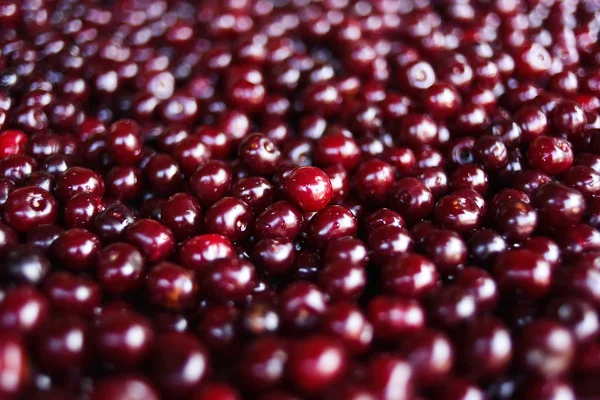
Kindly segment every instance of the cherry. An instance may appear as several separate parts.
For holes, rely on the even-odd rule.
[[[119,400],[127,397],[122,396],[138,396],[150,400],[158,400],[159,396],[158,392],[148,380],[140,376],[136,375],[127,374],[123,376],[112,377],[102,380],[94,388],[91,398],[94,400],[108,399],[106,400]]]
[[[300,342],[293,342],[290,347],[288,366],[290,377],[294,385],[302,391],[306,393],[319,393],[323,391],[342,377],[347,367],[348,362],[346,353],[343,347],[339,345],[336,341],[325,336],[312,336]],[[323,364],[324,359],[329,360]]]
[[[54,197],[46,190],[33,186],[28,186],[13,191],[9,194],[3,207],[3,212],[4,220],[12,227],[16,230],[22,232],[28,232],[41,225],[51,224],[55,222],[58,216],[58,204]]]
[[[2,383],[0,387],[0,393],[8,398],[17,395],[23,391],[29,383],[30,376],[30,362],[26,351],[25,344],[21,337],[17,334],[8,332],[3,332],[0,336],[0,362],[3,366],[2,378]]]
[[[523,250],[519,249],[508,251],[500,255],[496,260],[494,264],[494,273],[502,290],[512,291],[530,298],[537,298],[546,294],[550,287],[552,276],[552,269],[550,265],[541,255],[529,250]]]
[[[46,322],[50,315],[50,304],[44,295],[39,291],[31,287],[21,286],[7,291],[0,305],[0,326],[6,332],[13,332],[25,335],[31,335],[36,333]]]
[[[158,334],[149,359],[153,361],[150,365],[153,382],[165,393],[171,396],[182,397],[190,397],[206,379],[210,371],[209,357],[206,349],[192,334],[178,332]]]
[[[574,351],[574,341],[570,332],[559,324],[552,321],[542,319],[531,323],[525,328],[520,337],[520,345],[519,357],[525,371],[540,377],[549,379],[560,376],[567,371],[573,359]]]
[[[276,387],[283,382],[285,372],[288,359],[287,342],[276,337],[266,337],[260,337],[251,342],[244,350],[238,365],[244,385],[255,391],[260,392]]]
[[[72,371],[85,365],[88,352],[89,330],[89,325],[76,317],[66,316],[50,321],[43,329],[37,340],[37,358],[42,368],[46,371],[57,374]]]
[[[151,268],[146,277],[146,289],[150,302],[165,309],[176,310],[180,310],[192,307],[197,299],[198,286],[195,281],[195,277],[193,273],[179,265],[168,262],[162,262]]]
[[[172,232],[164,225],[156,221],[149,219],[139,219],[128,227],[125,233],[124,239],[129,243],[139,248],[148,262],[153,263],[168,258],[173,251],[175,246],[175,240]]]
[[[96,307],[100,306],[102,298],[102,294],[100,286],[94,281],[85,277],[80,277],[67,272],[58,271],[50,275],[44,284],[46,293],[53,308],[65,311],[72,314],[77,314],[84,317],[90,317],[95,311]]]
[[[322,170],[314,167],[301,167],[294,170],[285,181],[285,191],[290,200],[296,204],[305,211],[318,211],[327,205],[333,196],[333,192],[330,180]]]
[[[138,287],[141,283],[145,264],[142,253],[132,245],[125,243],[113,243],[100,251],[97,260],[97,275],[104,289],[110,292],[119,294],[128,292]]]
[[[179,249],[179,262],[185,267],[197,272],[201,272],[216,260],[232,257],[235,253],[234,248],[230,241],[224,236],[217,234],[204,234],[192,238],[184,242]]]
[[[256,271],[254,266],[248,261],[237,258],[220,258],[212,263],[203,274],[203,286],[205,293],[217,300],[234,301],[243,301],[246,297],[252,293],[256,283]]]
[[[42,282],[51,270],[51,262],[42,250],[31,245],[17,245],[7,250],[3,258],[1,275],[6,279],[18,283],[24,283],[36,285]]]
[[[109,313],[101,315],[96,324],[94,332],[94,346],[99,356],[104,360],[110,362],[119,367],[123,367],[132,366],[138,364],[146,357],[150,350],[154,336],[150,323],[146,318],[131,312],[109,312]]]

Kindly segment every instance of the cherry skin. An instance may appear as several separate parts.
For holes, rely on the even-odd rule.
[[[177,311],[192,307],[197,299],[198,286],[193,273],[179,265],[167,262],[162,262],[151,268],[146,277],[146,289],[148,296],[150,302],[165,309]]]
[[[399,336],[417,332],[424,328],[425,322],[425,312],[422,307],[416,300],[399,298],[387,296],[377,296],[370,301],[367,310],[368,319],[373,325],[375,339],[390,341],[397,340]]]
[[[546,379],[557,377],[567,372],[573,359],[574,351],[574,341],[569,331],[556,322],[540,319],[527,326],[521,335],[521,339],[519,357],[526,372]],[[561,338],[555,340],[554,337]]]
[[[134,313],[120,312],[111,312],[101,315],[95,326],[94,337],[94,345],[99,356],[106,361],[110,362],[119,367],[129,367],[138,364],[146,357],[150,350],[154,336],[150,323],[146,318]]]
[[[322,289],[329,297],[331,301],[349,300],[347,301],[355,300],[361,295],[366,285],[367,278],[364,270],[362,267],[349,264],[341,260],[337,260],[326,264],[323,269],[319,272],[318,281],[319,285]]]
[[[245,238],[249,235],[253,219],[252,210],[244,201],[234,197],[225,197],[213,204],[206,212],[204,218],[206,232],[219,234],[225,236],[233,242],[241,240]]]
[[[44,289],[53,308],[59,310],[72,314],[76,314],[84,317],[88,317],[92,315],[97,307],[101,305],[102,295],[101,287],[94,281],[88,278],[61,271],[57,271],[48,277],[44,285]]]
[[[564,227],[579,222],[582,217],[585,210],[585,201],[582,195],[579,191],[567,187],[555,182],[549,182],[539,187],[535,192],[533,199],[533,203],[537,209],[539,217],[550,229]]]
[[[99,238],[95,235],[84,229],[75,228],[64,232],[55,240],[52,246],[54,255],[58,261],[67,268],[72,270],[79,271],[89,269],[95,265],[101,246]]]
[[[94,388],[91,398],[94,400],[123,400],[129,397],[133,397],[138,396],[145,399],[152,400],[159,400],[159,394],[156,388],[144,377],[135,375],[126,375],[122,376],[116,376],[105,379],[99,382]]]
[[[100,176],[92,170],[79,167],[71,167],[57,177],[56,188],[57,197],[64,203],[76,194],[86,192],[101,197],[105,194],[105,186]]]
[[[557,175],[567,170],[572,165],[574,156],[570,144],[564,139],[546,136],[541,136],[534,140],[529,146],[527,153],[528,160],[532,167],[536,168],[550,175]]]
[[[17,231],[24,232],[30,231],[38,226],[48,224],[53,224],[56,220],[58,216],[58,204],[54,197],[46,190],[34,186],[30,186],[14,190],[9,194],[3,207],[3,215],[6,222]]]
[[[162,207],[161,220],[172,232],[177,240],[180,241],[187,239],[195,235],[200,230],[203,215],[200,206],[194,197],[190,195],[182,193],[177,193],[169,198]]]
[[[254,250],[252,258],[255,263],[260,269],[268,274],[273,276],[285,274],[290,271],[294,264],[296,251],[293,242],[285,239],[264,238],[257,242]]]
[[[22,283],[34,285],[40,284],[47,276],[51,269],[51,262],[43,250],[30,244],[24,245],[17,245],[9,250],[5,254],[2,264],[2,270],[1,275],[6,279],[15,283]]]
[[[30,364],[29,357],[26,351],[24,342],[18,334],[7,332],[3,332],[0,336],[0,364],[4,366],[2,376],[6,378],[2,380],[2,384],[0,387],[0,394],[8,398],[19,395],[29,383],[30,375]]]
[[[436,205],[433,213],[434,221],[443,228],[453,230],[461,234],[466,233],[478,227],[481,221],[481,217],[480,210],[476,202],[472,199],[467,197],[455,195],[449,195],[440,199]]]
[[[308,234],[311,241],[316,245],[320,247],[324,246],[329,242],[335,239],[347,236],[355,236],[358,228],[358,222],[352,213],[346,207],[334,205],[328,206],[317,212],[309,221],[309,230]]]
[[[340,338],[350,353],[355,354],[361,354],[368,350],[373,340],[373,326],[359,308],[348,302],[339,302],[330,306],[323,318],[323,330],[326,334]]]
[[[305,211],[318,211],[327,205],[331,199],[333,192],[329,179],[322,170],[315,167],[300,167],[292,172],[285,182],[285,191],[290,200],[296,204]]]
[[[336,341],[325,336],[312,336],[300,342],[292,343],[290,347],[288,366],[291,379],[295,386],[305,393],[319,393],[323,391],[342,377],[347,367],[347,355],[343,347],[339,345]],[[323,361],[324,357],[328,360],[327,367],[323,367]]]
[[[124,237],[125,230],[135,221],[137,217],[132,210],[122,204],[117,203],[107,206],[105,210],[99,213],[93,222],[91,230],[99,236],[102,241],[109,242],[118,241]]]
[[[461,357],[462,367],[471,378],[480,379],[485,378],[489,379],[499,376],[506,371],[510,364],[513,352],[513,346],[509,330],[502,322],[494,318],[482,318],[475,321],[468,326],[464,339],[464,343],[460,357]],[[479,365],[474,369],[473,365]]]
[[[410,251],[414,247],[414,243],[409,233],[406,229],[395,226],[383,226],[378,228],[369,235],[368,241],[369,247],[371,250],[371,259],[377,262],[384,262],[396,256]]]
[[[309,331],[317,326],[322,315],[326,309],[326,299],[324,294],[313,284],[305,281],[296,281],[290,285],[281,293],[280,300],[280,311],[283,322],[293,332],[298,330],[303,331]]]
[[[540,255],[530,250],[511,250],[500,255],[496,260],[494,267],[494,273],[502,290],[508,291],[512,291],[530,298],[537,298],[542,296],[547,293],[550,287],[552,276],[552,269],[549,263]]]
[[[450,274],[455,273],[458,269],[467,260],[467,249],[466,245],[460,236],[452,231],[442,230],[436,230],[428,234],[424,237],[422,245],[425,253],[438,268],[438,271],[444,274]]]
[[[97,260],[97,276],[104,289],[110,292],[119,294],[128,292],[138,287],[141,283],[145,265],[144,259],[142,254],[138,249],[131,245],[126,243],[113,243],[100,251]]]
[[[394,183],[394,172],[391,165],[381,160],[373,159],[364,162],[359,165],[354,175],[355,189],[359,197],[369,203],[380,204],[385,201],[388,191]]]
[[[165,333],[157,336],[153,350],[150,355],[151,364],[151,376],[156,385],[166,394],[177,397],[190,397],[206,379],[210,369],[210,363],[208,353],[204,346],[192,334],[182,333]]]
[[[412,367],[415,382],[419,385],[426,387],[438,385],[447,378],[454,364],[454,350],[448,337],[439,331],[424,329],[421,332],[415,333],[408,336],[402,340],[400,346],[401,352]]]
[[[285,369],[288,359],[287,342],[279,338],[266,336],[257,338],[246,346],[242,354],[238,365],[243,384],[252,390],[260,392],[276,387],[283,382]]]
[[[86,323],[75,317],[66,316],[58,319],[54,319],[47,324],[37,339],[37,357],[42,368],[46,371],[57,374],[72,371],[83,366],[85,362],[88,350],[89,332],[89,328]]]
[[[225,236],[217,234],[204,234],[192,238],[184,242],[179,249],[179,261],[183,266],[199,273],[203,272],[205,269],[215,261],[219,259],[229,258],[234,256],[235,252],[234,248],[230,241]]]
[[[596,312],[590,303],[584,300],[573,297],[556,298],[546,307],[546,315],[560,322],[570,330],[573,336],[578,343],[587,342],[597,337],[600,333],[600,321]]]
[[[237,258],[221,258],[213,262],[204,273],[203,285],[205,292],[216,300],[233,301],[243,301],[245,297],[252,293],[256,283],[256,271],[254,265],[248,261]]]
[[[280,201],[268,206],[262,213],[257,216],[254,226],[254,232],[258,237],[271,238],[276,238],[280,237],[292,240],[296,238],[302,230],[304,222],[304,218],[300,209],[290,202],[286,201]]]
[[[50,305],[45,296],[39,291],[31,287],[21,286],[7,291],[0,305],[0,326],[4,332],[12,332],[25,335],[29,335],[33,334],[37,331],[45,324],[49,317]]]
[[[140,219],[129,226],[125,233],[125,241],[139,248],[149,263],[152,263],[166,259],[173,252],[175,245],[175,240],[172,232],[164,225],[156,221],[149,219]]]
[[[205,206],[209,206],[213,204],[218,200],[224,197],[228,190],[232,180],[232,173],[230,167],[223,162],[216,160],[211,160],[198,168],[190,178],[189,183],[191,193],[198,198],[201,205]]]

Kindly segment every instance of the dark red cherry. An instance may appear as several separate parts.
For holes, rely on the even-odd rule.
[[[51,373],[59,374],[75,370],[84,366],[89,349],[88,341],[90,340],[88,324],[75,317],[69,316],[65,316],[51,320],[43,329],[37,339],[37,350],[36,357],[42,369]]]
[[[3,371],[2,376],[7,377],[0,384],[0,394],[9,398],[19,396],[29,384],[31,376],[31,371],[30,358],[26,350],[26,345],[21,337],[17,333],[3,332],[0,336],[0,363],[3,367]]]
[[[412,250],[414,243],[409,233],[406,229],[391,225],[389,226],[382,226],[376,229],[369,235],[368,244],[371,251],[371,258],[377,262],[384,262],[394,257],[395,256]]]
[[[193,335],[186,333],[161,333],[157,337],[149,359],[152,380],[167,395],[179,398],[190,397],[207,378],[210,371],[210,362],[208,353],[203,344]]]
[[[554,298],[546,308],[546,316],[559,322],[568,328],[571,332],[573,336],[578,343],[587,342],[596,339],[600,333],[600,321],[597,313],[593,306],[585,300],[573,297]]]
[[[282,238],[264,238],[257,242],[254,248],[252,258],[256,265],[264,272],[270,275],[281,275],[290,271],[294,264],[296,252],[293,242]]]
[[[50,305],[43,293],[31,287],[25,286],[9,289],[0,303],[0,327],[5,332],[14,332],[19,334],[28,335],[34,334],[49,319]]]
[[[331,199],[333,192],[330,180],[322,170],[314,167],[301,167],[294,170],[285,181],[285,190],[289,199],[305,211],[318,211],[327,205]]]
[[[53,224],[58,216],[58,205],[54,197],[46,190],[33,186],[28,186],[13,191],[9,194],[3,207],[3,214],[5,222],[16,230],[22,232],[28,232],[41,225],[49,224]]]
[[[467,197],[455,195],[449,195],[440,199],[436,205],[433,213],[434,221],[443,228],[453,230],[461,234],[466,233],[478,227],[481,221],[481,212],[476,202],[472,199]]]
[[[72,314],[77,314],[84,317],[90,317],[94,312],[96,307],[100,306],[102,298],[102,294],[100,286],[94,281],[88,278],[74,275],[66,272],[58,271],[49,276],[45,283],[45,291],[53,308]]]
[[[540,319],[528,325],[522,332],[520,337],[518,358],[524,371],[538,377],[549,379],[561,376],[568,371],[573,360],[575,348],[573,337],[569,331],[558,323],[550,320]]]
[[[251,262],[237,258],[220,258],[212,263],[203,273],[203,286],[204,292],[217,301],[235,301],[240,302],[244,300],[247,296],[251,294],[256,284],[256,271],[254,266]]]
[[[227,237],[233,242],[246,238],[250,233],[252,226],[253,219],[252,210],[244,201],[234,197],[225,197],[213,204],[206,212],[204,218],[205,228],[207,232],[220,234]]]
[[[169,198],[162,207],[161,218],[161,222],[165,224],[171,231],[178,241],[187,239],[199,232],[202,225],[203,215],[199,204],[193,196],[183,193],[177,193]]]
[[[290,346],[288,365],[288,369],[292,383],[303,392],[311,394],[317,394],[322,392],[342,378],[348,366],[348,357],[344,348],[333,339],[326,336],[313,336],[301,341],[293,342]],[[322,360],[327,360],[326,364]]]
[[[51,269],[51,265],[49,259],[44,253],[42,249],[35,247],[31,244],[19,245],[13,247],[8,249],[1,264],[2,266],[2,276],[9,281],[13,283],[22,283],[34,285],[40,284],[46,277]]]
[[[175,240],[171,231],[164,225],[156,221],[149,219],[140,219],[129,226],[125,233],[124,240],[136,246],[142,251],[148,262],[152,263],[166,259],[173,252],[175,245]]]
[[[101,248],[101,243],[99,238],[92,233],[84,229],[75,228],[64,232],[55,240],[52,246],[54,256],[61,265],[68,269],[79,271],[91,269],[95,265],[98,253]]]
[[[205,269],[215,261],[219,259],[229,258],[235,255],[234,248],[229,239],[224,236],[217,234],[204,234],[192,238],[184,242],[179,249],[179,261],[183,266],[199,273],[203,272]]]
[[[541,185],[535,192],[533,198],[533,203],[537,209],[539,218],[548,228],[555,228],[564,227],[579,222],[585,211],[585,200],[580,192],[555,182],[551,182]]]
[[[144,317],[132,312],[110,312],[100,316],[95,324],[93,336],[95,350],[102,359],[119,367],[130,367],[139,364],[148,354],[151,348],[154,336],[150,322]]]
[[[377,296],[370,301],[367,308],[367,313],[369,320],[372,324],[374,329],[375,338],[387,341],[396,341],[400,336],[418,332],[424,328],[425,324],[425,312],[419,302],[415,300],[398,297],[384,296]]]
[[[400,352],[406,359],[412,368],[415,382],[422,387],[430,387],[438,385],[447,379],[454,365],[455,351],[449,338],[443,333],[439,331],[428,329],[423,329],[422,331],[416,332],[409,335],[400,341]]]
[[[567,170],[573,164],[573,151],[569,142],[564,139],[560,138],[545,136],[541,136],[534,140],[529,146],[527,153],[528,160],[532,167],[536,168],[550,175],[557,175]]]
[[[75,195],[79,193],[89,193],[103,198],[105,191],[105,186],[103,181],[99,175],[90,169],[79,167],[71,167],[57,177],[56,184],[56,193],[58,197],[63,203],[67,201]]]
[[[159,400],[159,393],[147,379],[141,376],[128,374],[124,375],[114,376],[101,380],[94,387],[91,397],[92,400],[123,400],[129,398],[134,398],[137,396],[149,400]]]
[[[424,252],[437,267],[439,272],[443,274],[452,274],[456,272],[462,264],[464,264],[467,258],[467,249],[466,245],[460,236],[454,232],[446,230],[436,230],[426,235],[423,240],[422,245]]]
[[[119,294],[128,292],[138,287],[141,283],[145,265],[143,255],[138,249],[131,245],[126,243],[113,243],[103,249],[98,255],[96,268],[98,277],[104,289],[110,292]]]
[[[552,279],[552,269],[550,265],[541,255],[529,250],[523,250],[520,249],[508,251],[498,256],[494,264],[494,274],[501,289],[506,292],[513,293],[524,296],[527,298],[536,299],[542,297],[549,291]]]
[[[287,343],[282,339],[275,337],[264,336],[256,339],[245,347],[238,365],[242,379],[242,384],[257,392],[262,392],[276,387],[283,382],[288,358]]]
[[[117,204],[110,205],[96,217],[91,228],[93,232],[97,234],[103,241],[110,242],[122,239],[126,228],[135,222],[137,217],[132,210],[122,204],[116,203]]]
[[[322,247],[332,240],[347,236],[355,236],[358,228],[358,222],[352,213],[346,208],[342,206],[337,206],[328,206],[317,212],[309,221],[309,230],[308,234],[311,241],[318,246]]]
[[[304,217],[300,210],[293,204],[287,201],[281,201],[272,204],[263,211],[255,220],[254,232],[258,237],[271,238],[276,238],[280,237],[292,240],[296,238],[302,230],[304,222]]]
[[[410,221],[414,222],[426,217],[430,214],[434,206],[434,199],[430,190],[420,181],[414,178],[404,178],[393,185],[389,192],[389,196],[390,207],[400,213],[402,217]]]
[[[323,293],[314,284],[304,281],[296,281],[288,286],[281,294],[280,299],[280,315],[285,326],[289,328],[291,332],[295,332],[299,330],[305,332],[309,331],[317,326],[321,317],[326,310],[326,299]]]
[[[150,302],[165,309],[177,311],[192,307],[197,299],[198,287],[196,283],[194,274],[181,266],[168,262],[163,262],[156,265],[150,269],[146,277],[146,291]]]
[[[463,343],[459,354],[461,362],[461,369],[470,377],[476,379],[488,379],[497,377],[504,373],[509,366],[512,359],[513,351],[513,343],[511,337],[510,332],[503,322],[493,317],[485,317],[476,320],[467,326],[465,334],[461,342]]]
[[[190,190],[193,195],[197,197],[201,205],[205,206],[209,206],[213,204],[218,200],[223,198],[228,191],[232,180],[232,172],[230,168],[226,163],[216,160],[211,160],[198,168],[191,177],[189,181]]]

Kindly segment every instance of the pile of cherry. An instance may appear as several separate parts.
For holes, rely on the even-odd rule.
[[[248,399],[433,400],[598,400],[600,387],[600,4],[591,0],[202,0],[0,0],[0,399],[154,400],[159,399],[232,400]]]

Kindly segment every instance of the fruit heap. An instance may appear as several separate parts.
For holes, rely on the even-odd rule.
[[[118,0],[0,0],[0,399],[192,400],[283,400],[306,399],[361,400],[599,399],[600,379],[600,4],[592,0]]]

